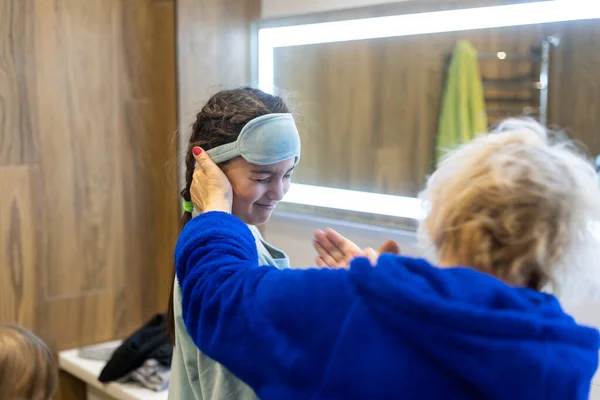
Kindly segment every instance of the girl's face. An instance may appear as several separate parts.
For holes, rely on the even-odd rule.
[[[247,224],[254,225],[260,225],[267,222],[276,206],[289,189],[291,176],[294,168],[294,157],[275,164],[260,166],[249,163],[240,156],[223,165],[222,169],[230,181],[233,191],[233,198],[232,213]]]

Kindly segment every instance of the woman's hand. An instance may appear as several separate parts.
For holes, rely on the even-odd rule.
[[[327,228],[324,232],[320,230],[315,233],[313,244],[318,254],[315,260],[316,264],[320,267],[348,267],[350,261],[357,256],[364,255],[363,250],[354,243],[332,229]]]
[[[212,160],[208,154],[198,147],[193,147],[193,153],[198,165],[194,170],[193,179],[190,190],[191,198],[195,208],[199,211],[203,212],[214,211],[221,211],[231,213],[232,203],[232,187],[226,176],[223,172]]]
[[[377,259],[381,253],[387,253],[400,254],[400,247],[393,240],[389,240],[382,245],[377,251],[371,248],[362,249],[356,244],[337,232],[331,229],[327,229],[324,231],[317,231],[315,235],[315,239],[313,243],[318,255],[315,261],[318,266],[323,267],[338,267],[347,268],[352,259],[359,256],[368,257],[372,264],[376,264]]]
[[[396,242],[392,240],[388,240],[378,249],[378,253],[383,253],[400,254],[401,250],[399,246]]]

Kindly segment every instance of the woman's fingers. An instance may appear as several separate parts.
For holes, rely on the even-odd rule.
[[[215,173],[214,170],[217,169],[220,171],[219,167],[215,164],[205,151],[199,147],[194,147],[192,151],[195,159],[199,166],[207,175],[212,172]]]
[[[325,231],[325,236],[331,244],[337,248],[341,253],[346,254],[352,253],[356,254],[360,253],[361,249],[353,242],[348,239],[331,228],[327,228]]]
[[[192,184],[190,190],[190,195],[195,207],[201,211],[218,211],[231,212],[232,200],[232,189],[230,184],[224,173],[202,149],[195,146],[192,150],[194,157],[198,164],[194,172]]]
[[[315,244],[315,249],[318,251],[319,256],[323,257],[325,261],[329,261],[328,258],[332,258],[336,263],[341,262],[344,258],[344,254],[341,249],[340,249],[331,242],[325,232],[318,230],[315,234],[315,243],[318,244],[318,248]]]
[[[357,256],[364,256],[363,251],[353,242],[349,240],[339,233],[332,229],[329,228],[324,231],[318,230],[315,234],[314,246],[318,254],[319,261],[331,267],[348,267],[351,260]]]
[[[324,231],[320,230],[316,232],[315,237],[327,252],[329,252],[337,261],[348,260],[361,253],[361,249],[354,243],[332,229],[328,228]]]
[[[319,230],[315,234],[315,239],[313,244],[318,254],[316,262],[319,267],[328,266],[333,267],[338,266],[347,267],[352,259],[358,256],[363,256],[368,258],[373,266],[376,264],[380,253],[390,253],[399,254],[400,249],[396,242],[389,240],[382,245],[377,252],[374,248],[366,248],[362,250],[354,243],[332,229],[329,228],[324,231]]]
[[[319,259],[324,262],[326,266],[341,266],[341,258],[343,257],[336,258],[336,255],[332,254],[326,249],[323,246],[318,240],[314,240],[313,244],[318,254]],[[318,265],[321,266],[323,265]]]
[[[323,267],[328,267],[327,263],[320,257],[317,257],[315,260],[317,266],[322,268]]]
[[[392,240],[388,240],[378,249],[378,253],[383,254],[381,253],[385,253],[400,254],[401,250],[399,246],[396,242]]]
[[[371,264],[371,265],[375,266],[377,263],[377,262],[379,255],[373,248],[366,248],[362,251],[364,251],[364,255],[368,258]]]

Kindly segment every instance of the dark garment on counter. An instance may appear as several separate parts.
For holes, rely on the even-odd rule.
[[[167,318],[166,314],[157,314],[142,327],[126,339],[115,351],[103,369],[99,377],[99,381],[104,383],[119,380],[143,365],[146,360],[152,359],[156,360],[161,364],[170,367],[173,350],[173,347],[168,337],[165,333],[165,323]]]

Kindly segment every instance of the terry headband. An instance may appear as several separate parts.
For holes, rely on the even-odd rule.
[[[250,163],[257,165],[268,165],[277,163],[295,157],[294,166],[300,161],[301,143],[299,134],[292,115],[287,113],[283,114],[276,113],[261,116],[253,119],[244,126],[236,141],[207,150],[207,154],[218,164],[240,156]]]
[[[299,134],[292,115],[288,113],[275,113],[261,116],[253,119],[244,126],[235,142],[225,144],[206,151],[213,161],[217,164],[225,162],[240,156],[250,163],[263,166],[277,163],[294,157],[294,167],[299,162],[301,150],[301,143]],[[193,203],[184,201],[182,206],[186,212],[192,213],[194,209]]]

